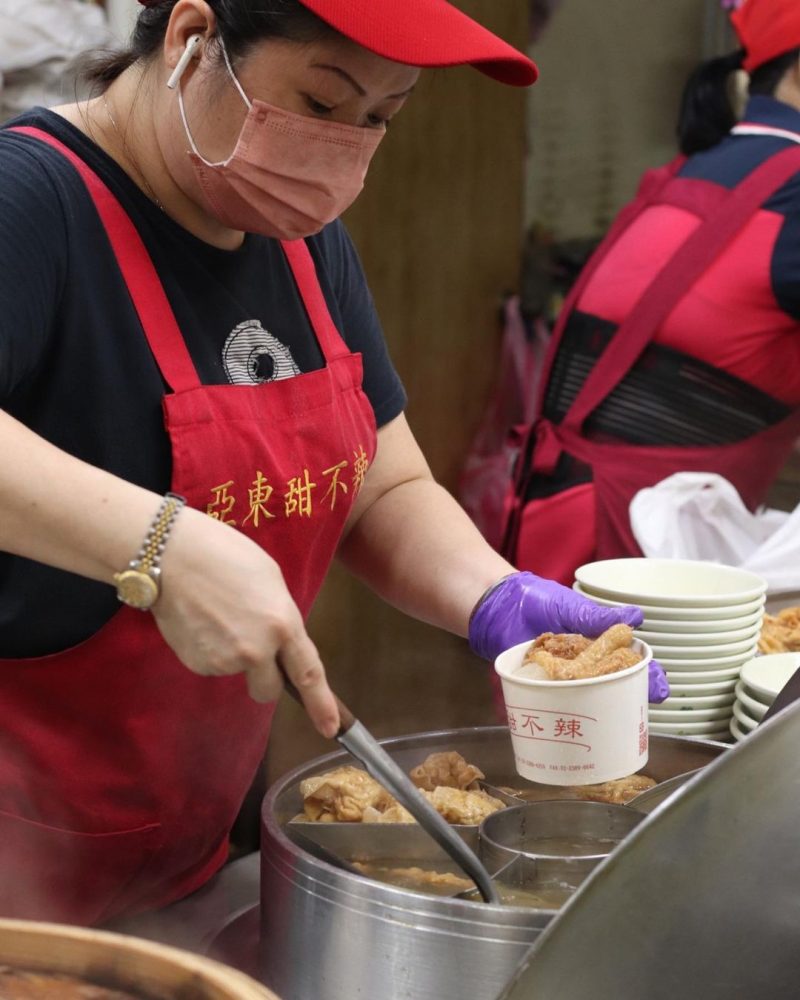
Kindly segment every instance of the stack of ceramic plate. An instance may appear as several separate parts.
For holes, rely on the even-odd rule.
[[[671,690],[668,700],[649,709],[650,729],[656,733],[710,739],[729,739],[736,695],[735,688],[743,664],[754,658],[763,618],[766,582],[752,572],[704,561],[630,558],[595,562],[578,568],[574,589],[598,603],[610,606],[633,604],[643,609],[644,621],[636,634],[652,648],[653,654],[666,671]]]
[[[757,726],[781,690],[800,666],[800,653],[782,653],[760,656],[748,661],[742,666],[740,678],[735,687],[735,700],[732,707],[733,717],[730,722],[730,732],[736,740],[741,740]]]

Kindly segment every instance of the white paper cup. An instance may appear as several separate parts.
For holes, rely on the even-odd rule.
[[[500,654],[495,661],[495,669],[501,680],[517,771],[523,777],[543,784],[572,785],[596,783],[628,776],[643,767],[648,758],[648,664],[652,657],[649,646],[635,638],[631,646],[642,655],[638,664],[618,672],[599,677],[570,681],[541,680],[516,674],[532,641],[521,643]]]

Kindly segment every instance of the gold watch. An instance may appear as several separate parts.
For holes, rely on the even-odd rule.
[[[136,556],[125,569],[113,576],[117,589],[117,597],[121,602],[138,609],[145,610],[151,609],[160,595],[160,561],[168,537],[177,514],[186,502],[185,498],[171,492],[166,494],[150,526],[140,549]]]

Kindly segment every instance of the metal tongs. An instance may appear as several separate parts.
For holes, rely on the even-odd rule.
[[[342,724],[334,737],[351,755],[361,762],[369,774],[393,795],[419,823],[422,827],[472,879],[485,903],[500,904],[500,898],[489,873],[477,856],[424,797],[410,779],[345,705],[334,695]],[[302,705],[300,694],[282,669],[286,691]]]

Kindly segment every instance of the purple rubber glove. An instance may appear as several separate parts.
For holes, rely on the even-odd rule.
[[[640,608],[633,606],[609,607],[599,605],[557,582],[539,577],[529,572],[518,572],[502,579],[481,598],[472,613],[469,625],[469,642],[473,652],[491,661],[506,649],[546,632],[579,634],[594,638],[615,624],[623,623],[635,628],[642,624],[643,614]],[[660,703],[669,695],[669,686],[665,673],[655,660],[649,664],[649,702]]]

